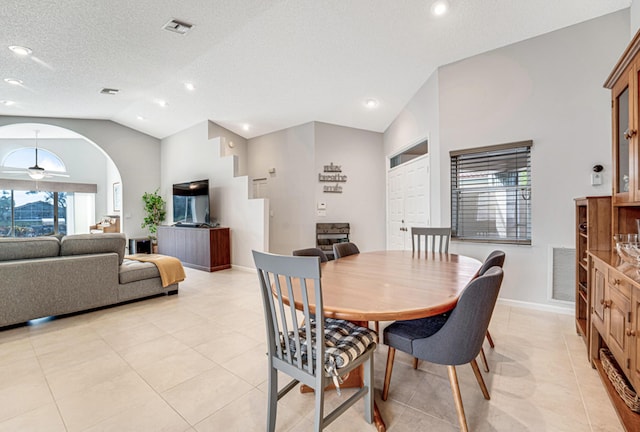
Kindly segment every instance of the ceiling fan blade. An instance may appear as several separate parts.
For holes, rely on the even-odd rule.
[[[70,175],[66,174],[60,174],[48,172],[44,175],[48,176],[63,177],[70,177]]]
[[[29,172],[25,171],[2,171],[2,173],[7,174],[26,174]]]

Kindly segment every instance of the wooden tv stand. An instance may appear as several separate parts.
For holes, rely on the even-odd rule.
[[[157,236],[158,240],[158,253],[165,255],[173,256],[181,260],[184,266],[192,268],[211,272],[231,268],[230,251],[230,228],[200,228],[186,227],[158,226]]]

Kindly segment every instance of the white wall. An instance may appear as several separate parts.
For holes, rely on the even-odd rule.
[[[315,166],[311,174],[315,176],[316,203],[322,201],[327,204],[326,217],[314,217],[315,222],[349,222],[351,231],[350,240],[358,245],[360,251],[368,251],[385,249],[386,240],[385,217],[385,160],[383,152],[383,137],[380,133],[316,122],[315,127]],[[343,193],[323,193],[323,185],[336,185],[317,181],[318,174],[323,172],[323,166],[332,163],[342,166],[342,174],[347,176],[347,182],[339,184],[343,187]]]
[[[629,39],[629,11],[625,10],[441,67],[438,72],[440,176],[432,181],[439,182],[441,221],[450,221],[449,151],[531,139],[534,143],[532,154],[532,246],[522,246],[453,242],[451,251],[483,259],[491,250],[499,248],[507,252],[505,279],[501,293],[503,298],[552,306],[557,304],[547,298],[548,256],[551,246],[574,247],[574,198],[587,195],[606,195],[611,193],[611,164],[610,93],[601,86]],[[385,151],[392,151],[401,137],[417,135],[419,128],[406,119],[409,111],[426,122],[431,118],[423,114],[431,111],[432,100],[425,100],[430,94],[433,98],[436,92],[427,85],[410,103],[407,109],[385,135]],[[603,186],[590,186],[591,168],[595,163],[605,166]]]
[[[316,183],[314,148],[314,123],[307,123],[302,125],[253,138],[248,141],[248,171],[250,179],[267,178],[266,196],[269,200],[270,217],[269,226],[269,252],[290,255],[292,250],[315,245],[315,198],[314,194]],[[269,169],[275,169],[275,173],[270,174]]]
[[[630,30],[629,39],[631,40],[640,28],[640,3],[635,0],[631,1],[630,14]]]
[[[233,265],[253,268],[251,249],[266,250],[268,246],[268,203],[261,199],[249,199],[247,176],[236,176],[236,156],[224,156],[225,151],[222,147],[223,136],[211,137],[224,131],[220,127],[209,122],[202,122],[188,129],[163,139],[161,149],[161,162],[162,177],[160,193],[167,201],[167,223],[171,223],[173,211],[172,200],[172,184],[194,180],[209,179],[212,221],[218,221],[222,227],[230,227],[231,237],[231,260]]]

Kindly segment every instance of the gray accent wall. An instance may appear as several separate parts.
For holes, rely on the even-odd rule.
[[[251,139],[248,143],[250,179],[266,179],[266,195],[270,202],[270,252],[290,255],[293,249],[315,247],[315,222],[349,222],[351,226],[351,240],[358,244],[361,251],[380,250],[385,248],[385,186],[383,144],[382,134],[374,132],[317,122],[312,122]],[[342,166],[342,174],[347,176],[347,182],[341,184],[343,193],[323,193],[323,186],[336,184],[319,182],[318,177],[324,166],[332,163]],[[319,201],[326,204],[326,216],[319,216],[317,210]]]

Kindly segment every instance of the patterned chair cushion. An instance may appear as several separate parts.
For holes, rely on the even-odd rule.
[[[375,331],[367,328],[358,326],[348,321],[330,318],[325,318],[324,332],[325,336],[325,359],[324,366],[326,374],[332,377],[338,390],[341,382],[338,370],[345,367],[352,361],[366,351],[368,347],[376,341],[377,335]],[[306,328],[302,325],[297,331],[300,341],[303,359],[306,360],[307,352]],[[316,344],[315,323],[313,318],[310,323],[312,348],[312,358],[316,360]],[[290,352],[295,358],[296,352],[295,334],[292,330],[288,335]],[[286,350],[286,343],[282,340],[282,347]]]

